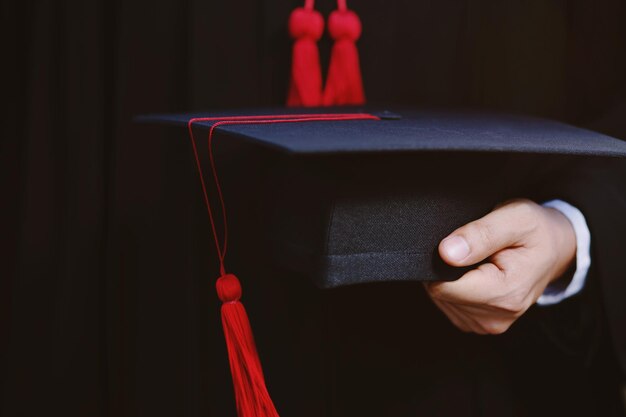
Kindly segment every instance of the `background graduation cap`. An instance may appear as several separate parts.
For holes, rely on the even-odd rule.
[[[265,206],[261,208],[265,232],[257,244],[266,248],[275,263],[310,276],[320,287],[327,288],[365,282],[400,280],[447,280],[459,278],[465,270],[445,266],[436,253],[438,242],[456,228],[487,213],[497,204],[508,198],[529,195],[538,183],[543,182],[547,172],[566,174],[567,164],[582,157],[626,157],[626,144],[605,135],[544,119],[494,113],[400,109],[389,111],[370,109],[331,109],[303,111],[279,109],[265,109],[234,113],[165,115],[145,116],[141,121],[172,124],[189,129],[221,267],[217,290],[223,303],[222,314],[239,413],[243,416],[277,415],[268,394],[245,311],[239,301],[241,290],[238,279],[224,267],[228,237],[224,197],[239,192],[221,187],[216,161],[221,156],[220,147],[226,144],[235,151],[228,161],[239,175],[255,175],[238,166],[237,152],[245,148],[271,155],[265,162],[272,165],[263,188]],[[202,167],[204,152],[215,182],[214,193],[222,208],[223,229],[218,225],[220,217],[212,209]],[[545,191],[550,192],[549,185],[543,184]],[[199,147],[204,142],[209,148]]]

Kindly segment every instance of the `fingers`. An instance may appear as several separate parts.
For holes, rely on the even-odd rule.
[[[453,302],[471,304],[485,304],[500,296],[503,290],[505,284],[505,273],[495,265],[490,263],[486,263],[481,265],[476,269],[470,271],[456,281],[446,282],[447,281],[434,282],[429,285],[428,290],[432,297],[449,302]]]
[[[500,334],[507,330],[532,304],[545,287],[554,268],[554,238],[550,238],[551,228],[543,208],[529,200],[514,200],[499,206],[487,215],[456,230],[439,244],[439,252],[444,261],[453,266],[470,266],[489,259],[454,282],[431,282],[425,286],[431,298],[456,327],[464,331],[482,334]]]
[[[515,200],[501,206],[482,218],[459,228],[441,242],[439,246],[439,254],[445,262],[453,266],[466,266],[475,264],[487,258],[493,254],[505,248],[519,244],[536,226],[539,215],[536,204],[528,200]]]
[[[457,281],[451,282],[433,282],[428,284],[426,288],[433,302],[442,310],[455,326],[466,332],[472,332],[480,334],[500,334],[506,331],[530,306],[533,302],[525,286],[516,285],[516,281],[521,281],[522,277],[507,277],[507,273],[491,263],[486,263],[467,273]]]
[[[452,304],[439,300],[435,298],[431,298],[437,307],[446,315],[453,325],[462,331],[468,333],[472,332],[483,335],[488,333],[475,319],[459,310],[457,307]]]
[[[461,305],[444,301],[431,296],[431,298],[435,305],[444,313],[454,326],[466,333],[474,333],[482,335],[490,334],[495,335],[503,333],[515,322],[516,317],[508,313],[494,312],[480,307],[469,305]]]

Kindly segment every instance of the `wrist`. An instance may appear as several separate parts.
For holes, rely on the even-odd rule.
[[[549,228],[551,236],[552,249],[555,253],[555,259],[553,271],[548,282],[552,283],[565,275],[569,271],[573,269],[576,262],[576,248],[577,250],[576,235],[573,226],[567,217],[557,209],[549,207],[544,208],[548,222],[552,226]]]

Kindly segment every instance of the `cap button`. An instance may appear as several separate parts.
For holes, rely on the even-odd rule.
[[[223,303],[238,301],[241,297],[242,293],[242,289],[240,283],[238,279],[235,275],[231,274],[226,274],[218,279],[216,283],[216,287],[218,296]]]

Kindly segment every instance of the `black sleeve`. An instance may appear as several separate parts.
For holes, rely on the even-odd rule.
[[[584,215],[591,233],[591,250],[592,266],[589,278],[599,286],[611,339],[624,374],[626,374],[626,208],[626,161],[620,160],[588,160],[563,175],[554,189],[559,191],[557,197],[577,207]]]

